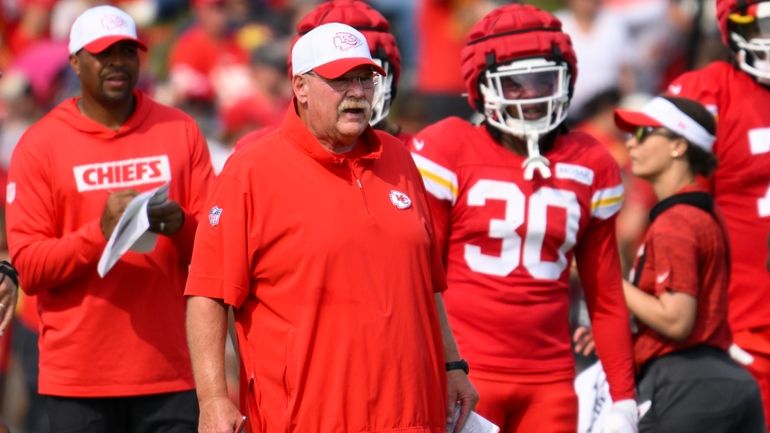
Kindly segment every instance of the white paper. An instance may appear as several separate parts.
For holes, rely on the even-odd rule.
[[[498,433],[500,428],[485,418],[473,411],[471,411],[464,426],[460,431],[460,433]],[[451,423],[447,425],[447,433],[453,433],[456,424],[460,414],[460,407],[456,405],[454,414]]]
[[[97,270],[100,276],[104,277],[126,251],[130,250],[142,253],[150,252],[154,249],[157,239],[157,234],[148,231],[150,225],[147,215],[147,207],[157,205],[167,202],[169,184],[167,183],[159,187],[136,196],[128,205],[114,229],[98,263]]]
[[[169,184],[167,183],[157,188],[156,188],[154,193],[150,195],[149,199],[143,208],[143,212],[141,212],[137,215],[141,220],[142,225],[146,225],[145,231],[140,236],[129,248],[132,251],[142,253],[147,253],[153,251],[155,246],[158,234],[153,232],[147,231],[149,227],[149,221],[147,215],[147,208],[167,202],[168,198],[168,190]]]

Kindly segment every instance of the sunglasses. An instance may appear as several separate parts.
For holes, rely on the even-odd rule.
[[[635,131],[633,135],[636,140],[639,144],[643,143],[649,136],[656,135],[663,136],[667,138],[672,139],[679,137],[672,133],[667,130],[656,127],[646,126],[639,126]]]

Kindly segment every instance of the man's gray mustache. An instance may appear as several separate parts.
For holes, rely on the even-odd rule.
[[[367,111],[371,111],[371,104],[365,100],[359,101],[344,101],[340,104],[339,109],[340,112],[345,110],[354,109],[361,109]]]

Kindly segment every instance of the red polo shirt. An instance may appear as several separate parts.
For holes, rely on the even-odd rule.
[[[220,298],[234,307],[245,374],[248,379],[247,400],[251,431],[362,432],[439,432],[444,430],[446,398],[443,349],[433,295],[445,287],[443,268],[433,240],[431,223],[422,181],[406,147],[394,137],[368,128],[353,153],[336,156],[322,147],[297,116],[292,105],[282,125],[273,132],[245,143],[215,182],[208,200],[209,219],[198,228],[186,294]]]

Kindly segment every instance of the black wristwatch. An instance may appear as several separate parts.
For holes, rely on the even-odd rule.
[[[467,375],[469,372],[469,367],[468,362],[463,359],[459,359],[461,360],[444,363],[446,364],[445,365],[446,371],[457,370],[463,370]]]

